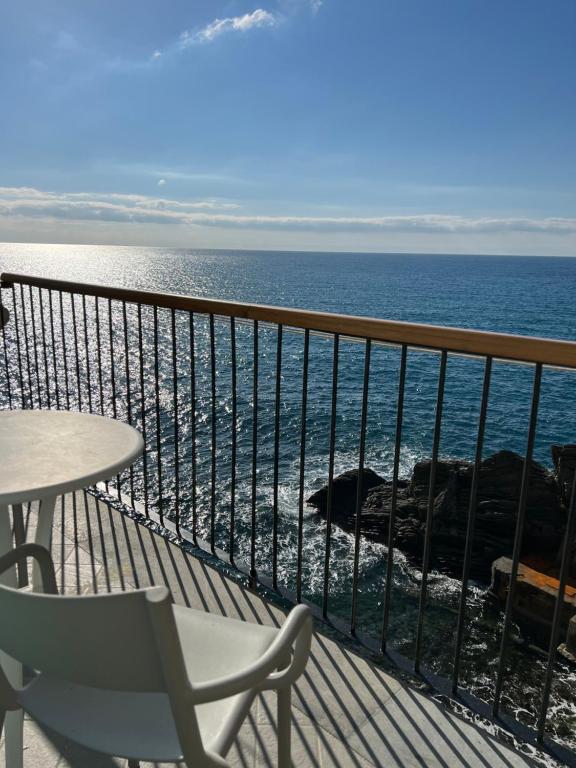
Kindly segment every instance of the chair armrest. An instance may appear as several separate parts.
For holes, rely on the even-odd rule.
[[[286,686],[295,681],[305,668],[310,650],[312,631],[312,619],[309,609],[303,605],[299,605],[291,611],[275,639],[259,660],[247,668],[233,675],[199,684],[190,683],[192,703],[197,704],[206,703],[229,697],[254,688],[261,690]],[[278,669],[283,670],[274,675]]]
[[[31,557],[36,561],[39,567],[41,575],[44,593],[49,594],[58,594],[57,586],[53,562],[50,553],[41,545],[33,543],[28,543],[19,546],[8,552],[0,557],[0,575],[12,567],[26,562],[27,558]]]

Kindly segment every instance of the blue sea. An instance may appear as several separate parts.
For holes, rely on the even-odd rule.
[[[63,279],[237,301],[564,339],[576,339],[576,258],[188,250],[136,247],[0,244],[0,269]],[[279,583],[294,589],[300,464],[303,334],[286,331],[283,362],[279,499],[280,518]],[[258,498],[257,570],[270,575],[276,331],[263,327],[259,339]],[[484,455],[505,448],[525,453],[534,368],[515,364],[494,364]],[[431,455],[440,356],[424,351],[409,352],[400,475],[408,478],[415,462]],[[483,371],[481,360],[449,356],[440,455],[447,458],[473,459]],[[332,340],[311,335],[304,481],[305,497],[326,483],[331,400]],[[384,477],[391,477],[399,363],[398,349],[376,345],[372,352],[365,463]],[[249,557],[252,428],[251,327],[237,326],[238,377],[237,557]],[[467,637],[463,657],[463,682],[488,701],[493,688],[501,615],[483,602],[483,585],[472,585],[469,596]],[[216,321],[217,465],[216,544],[226,550],[229,538],[230,456],[230,333],[228,323]],[[340,355],[335,472],[358,466],[364,345],[343,339]],[[576,373],[546,368],[543,375],[535,458],[550,468],[550,444],[576,442]],[[200,318],[196,327],[197,427],[198,475],[199,533],[209,537],[211,406],[208,323]],[[426,617],[425,662],[437,672],[448,675],[460,582],[433,572]],[[412,653],[420,582],[420,571],[399,554],[395,565],[390,642],[408,657]],[[359,628],[377,637],[380,628],[386,559],[385,548],[363,540],[360,551]],[[525,701],[540,699],[544,661],[515,648],[503,703],[528,723],[534,722],[535,711]],[[334,528],[330,566],[330,610],[344,620],[349,617],[354,541],[350,535]],[[304,525],[303,592],[311,601],[320,602],[323,582],[325,523],[306,507]],[[554,731],[569,742],[576,717],[571,693],[576,677],[570,669],[559,664],[554,693]],[[170,425],[171,361],[168,353],[160,364],[162,416],[161,447],[169,468],[175,439]],[[190,363],[185,324],[179,320],[177,347],[180,408],[186,415]],[[183,420],[179,435],[181,471],[186,479],[190,455],[189,419]],[[152,478],[151,505],[175,503],[170,470],[160,497]],[[131,350],[127,360],[117,361],[116,374],[121,377],[126,362],[136,367],[136,328],[129,312]],[[180,497],[182,524],[190,524],[191,491],[188,485]],[[170,318],[160,315],[160,336],[168,344]],[[104,386],[109,387],[108,349],[103,348]],[[144,313],[144,334],[150,340],[151,316]],[[146,378],[153,376],[152,361],[146,361]],[[93,328],[89,328],[91,349],[95,343]],[[119,417],[126,416],[119,402]],[[68,320],[71,306],[64,304]]]

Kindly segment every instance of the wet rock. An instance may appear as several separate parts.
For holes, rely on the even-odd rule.
[[[356,505],[358,481],[358,469],[342,473],[333,480],[332,499],[332,517],[335,522],[345,527],[340,521],[344,521],[350,516],[354,518]],[[362,478],[362,501],[364,501],[371,489],[385,481],[371,469],[364,468]],[[316,507],[321,516],[326,516],[328,491],[327,485],[308,498],[307,504]]]
[[[566,445],[560,446],[552,444],[551,449],[552,458],[555,469],[555,476],[560,489],[562,500],[567,508],[569,504],[576,465],[576,445]]]
[[[435,493],[437,493],[446,487],[446,486],[460,470],[465,470],[471,468],[469,462],[465,462],[450,460],[438,460],[436,466],[435,489]],[[428,496],[430,480],[431,461],[419,461],[414,467],[410,483],[410,487],[411,491],[414,496]]]
[[[551,452],[555,470],[555,475],[560,491],[561,499],[564,506],[568,511],[570,503],[574,478],[574,473],[576,469],[576,445],[551,445]],[[570,547],[569,562],[570,575],[576,578],[576,542],[574,536]],[[562,545],[559,545],[556,561],[556,565],[558,569],[561,565],[562,549]]]
[[[501,451],[484,460],[480,466],[475,510],[476,517],[472,547],[471,576],[488,583],[493,560],[512,553],[524,464],[524,458],[510,451]],[[474,466],[466,461],[438,461],[431,513],[431,558],[433,567],[455,576],[461,576],[466,538]],[[535,462],[531,462],[522,552],[556,552],[562,538],[566,515],[560,499],[560,491],[555,476]],[[398,482],[393,530],[394,545],[420,562],[423,554],[426,529],[431,461],[416,463],[411,479]],[[391,482],[379,479],[370,469],[363,488],[363,500],[360,517],[360,526],[363,536],[380,543],[388,543],[393,491]],[[355,511],[357,471],[335,478],[334,487],[343,488],[334,498],[332,521],[350,533],[355,530]],[[312,496],[307,502],[325,516],[326,487]]]

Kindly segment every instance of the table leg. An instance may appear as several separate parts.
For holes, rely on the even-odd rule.
[[[23,510],[21,504],[12,505],[13,532],[14,534],[14,545],[17,547],[25,543],[25,531]],[[18,565],[18,586],[23,587],[28,586],[28,572],[27,563],[25,562]]]
[[[47,497],[40,501],[35,539],[36,543],[41,545],[49,551],[51,550],[52,529],[56,497]],[[32,579],[33,591],[42,592],[42,583],[40,570],[36,562],[33,563]]]
[[[0,556],[13,549],[12,528],[10,520],[9,506],[0,506]],[[12,587],[18,587],[17,580],[16,567],[12,567],[0,575],[0,584]]]
[[[12,507],[12,511],[14,535],[14,540],[15,546],[19,546],[25,542],[25,530],[22,504],[14,504]]]
[[[22,768],[23,762],[23,710],[17,710],[6,714],[4,726],[5,736],[5,755],[7,768]],[[23,683],[22,668],[21,664],[0,651],[0,663],[11,685],[15,687],[21,687]],[[8,507],[0,505],[0,555],[12,549],[12,532]],[[15,568],[12,568],[0,576],[0,583],[12,587],[18,587],[18,582]]]

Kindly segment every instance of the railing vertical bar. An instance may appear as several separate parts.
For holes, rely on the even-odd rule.
[[[363,498],[363,477],[365,457],[366,431],[367,422],[371,353],[371,340],[366,338],[363,384],[359,446],[359,456],[355,514],[355,526],[353,566],[352,597],[350,629],[351,634],[355,636],[357,621],[359,563],[361,527],[361,511]]]
[[[26,363],[28,383],[30,406],[34,408],[33,392],[31,370],[30,355],[28,335],[28,325],[27,320],[23,285],[20,283],[20,296],[22,312],[22,320],[25,352],[26,356]]]
[[[250,563],[250,577],[251,585],[255,586],[257,582],[256,557],[256,532],[257,518],[256,514],[257,504],[257,448],[258,426],[258,377],[259,373],[258,356],[259,352],[258,347],[258,331],[259,327],[257,319],[253,323],[253,399],[252,438],[252,471],[251,494],[251,540]]]
[[[5,372],[6,378],[7,390],[9,409],[12,410],[12,392],[10,370],[8,358],[8,354],[6,330],[5,323],[1,321],[2,328],[2,332],[4,355]],[[4,303],[2,299],[2,294],[0,289],[0,313]]]
[[[12,318],[14,324],[16,340],[18,367],[20,383],[20,396],[22,409],[25,409],[26,405],[24,390],[24,377],[21,346],[20,337],[19,324],[16,313],[16,293],[14,284],[12,284],[13,317]]]
[[[335,453],[338,384],[339,352],[339,334],[335,334],[333,344],[332,390],[331,403],[328,478],[328,482],[326,506],[326,534],[324,560],[324,576],[323,589],[322,612],[323,617],[327,618],[328,608],[330,573],[331,540],[332,522],[333,488]]]
[[[209,314],[209,321],[210,353],[210,374],[211,410],[211,471],[210,494],[210,546],[212,553],[215,553],[215,533],[216,511],[216,478],[217,428],[216,393],[216,362],[215,341],[214,314]]]
[[[77,324],[75,295],[71,292],[70,297],[73,333],[75,356],[75,364],[77,387],[78,410],[82,410],[81,378],[79,348]]]
[[[173,397],[174,429],[174,471],[175,493],[175,518],[176,534],[180,537],[180,476],[179,451],[179,417],[178,394],[178,379],[176,321],[176,311],[172,308],[171,313],[172,359]]]
[[[138,334],[139,360],[140,394],[141,396],[141,423],[144,446],[143,457],[143,473],[144,499],[145,515],[149,517],[148,473],[148,454],[147,437],[146,414],[146,393],[144,367],[143,336],[142,319],[142,306],[139,302],[137,306]]]
[[[115,350],[114,337],[113,314],[113,307],[112,300],[108,299],[108,326],[109,344],[110,366],[111,399],[112,405],[113,418],[117,419],[116,381],[115,368]]]
[[[109,339],[110,369],[111,393],[113,417],[115,420],[118,414],[117,411],[115,363],[114,327],[113,322],[113,307],[112,300],[108,298],[108,329]],[[118,501],[122,502],[121,478],[119,473],[116,477]]]
[[[485,366],[475,456],[470,495],[466,538],[460,599],[454,653],[452,680],[452,693],[456,694],[458,686],[462,644],[463,640],[467,593],[472,556],[472,549],[476,517],[477,497],[484,440],[485,426],[487,413],[492,365],[492,358],[487,356]]]
[[[95,296],[95,311],[96,333],[97,364],[98,370],[98,383],[101,415],[105,416],[104,397],[103,368],[102,351],[102,345],[100,319],[99,302],[99,298]],[[108,480],[105,480],[105,486],[107,493],[109,489]]]
[[[537,724],[537,740],[543,742],[553,675],[557,652],[559,628],[564,602],[565,592],[568,576],[574,533],[574,526],[576,519],[575,509],[576,505],[576,472],[574,472],[566,527],[562,550],[558,589],[553,616],[548,653],[548,657],[542,701]]]
[[[59,411],[60,408],[60,400],[59,373],[57,361],[56,346],[56,337],[54,325],[54,311],[52,293],[52,289],[48,289],[48,307],[50,323],[51,351],[52,349],[52,362],[54,370],[54,380],[55,388],[56,406]]]
[[[381,648],[382,653],[386,652],[392,592],[394,556],[394,536],[397,505],[398,485],[402,436],[405,387],[408,347],[402,344],[398,387],[394,454],[390,513],[388,527],[388,540],[383,614]]]
[[[429,483],[422,572],[416,636],[415,649],[415,658],[414,669],[417,674],[420,670],[420,661],[423,636],[424,614],[426,604],[428,577],[430,562],[433,515],[438,455],[440,440],[444,393],[447,361],[447,352],[442,350],[438,384],[435,421]]]
[[[70,410],[70,388],[68,367],[66,339],[64,317],[63,292],[59,290],[60,329],[61,330],[62,352],[64,367],[64,374],[66,401],[66,406],[67,410]]]
[[[280,423],[280,404],[281,390],[282,358],[283,326],[278,323],[277,332],[276,367],[275,376],[275,402],[274,435],[273,480],[273,519],[272,542],[272,585],[274,589],[278,588],[278,520],[279,510],[278,505],[279,499],[278,494],[279,472]]]
[[[230,504],[230,524],[229,547],[230,562],[234,564],[235,533],[236,480],[237,436],[237,369],[236,346],[236,331],[235,318],[231,315],[230,322],[231,364],[231,396],[232,402],[231,425],[231,481]]]
[[[162,472],[161,449],[161,425],[160,402],[160,381],[159,358],[158,316],[158,308],[154,304],[153,311],[154,349],[155,405],[156,413],[156,440],[157,462],[158,503],[160,522],[162,526],[164,522],[163,509],[163,495]]]
[[[41,288],[37,288],[38,292],[40,313],[40,326],[42,342],[42,353],[44,366],[46,395],[48,408],[51,409],[52,399],[50,389],[50,381],[48,361],[48,355],[46,331],[44,312],[43,292]]]
[[[92,382],[91,371],[90,354],[89,339],[87,315],[87,306],[85,293],[82,297],[83,326],[85,354],[86,378],[87,387],[88,407],[89,412],[93,413],[92,388]]]
[[[308,384],[309,358],[309,346],[310,334],[309,329],[305,329],[303,355],[302,382],[301,419],[300,452],[299,481],[298,518],[297,555],[296,592],[298,603],[302,598],[302,578],[303,556],[304,510],[304,496],[306,448],[307,416]]]
[[[192,493],[192,535],[194,543],[197,544],[197,466],[196,443],[196,383],[195,360],[195,337],[194,316],[194,312],[189,312],[189,343],[190,365],[190,391],[191,413],[191,471]]]
[[[105,415],[104,398],[103,372],[102,357],[102,346],[100,320],[99,301],[98,297],[95,297],[95,311],[96,333],[97,364],[98,370],[98,383],[101,415]]]
[[[41,409],[43,405],[43,400],[41,392],[40,370],[38,356],[38,343],[36,329],[35,311],[32,287],[33,286],[29,285],[29,293],[30,313],[32,329],[33,351],[35,374],[37,388],[38,402]]]
[[[501,697],[508,639],[512,618],[522,541],[527,504],[531,465],[536,432],[540,393],[542,369],[542,364],[537,363],[535,369],[528,437],[522,477],[511,569],[504,619],[499,656],[495,689],[492,711],[494,716],[498,716]]]
[[[123,300],[122,305],[123,335],[124,345],[125,372],[126,390],[127,418],[129,425],[133,425],[132,401],[131,380],[129,354],[129,340],[128,327],[127,304]],[[134,469],[133,464],[131,464],[129,470],[130,503],[133,509],[135,506]]]

